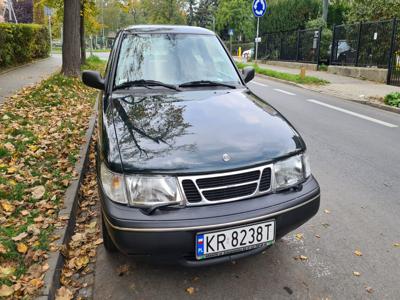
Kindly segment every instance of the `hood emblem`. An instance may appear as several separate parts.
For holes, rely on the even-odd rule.
[[[228,162],[232,159],[231,158],[229,154],[225,153],[224,155],[223,153],[222,159],[223,157],[223,161]]]

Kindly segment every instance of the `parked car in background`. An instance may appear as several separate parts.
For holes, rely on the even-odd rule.
[[[100,90],[98,113],[98,134],[96,150],[97,175],[102,217],[104,245],[108,251],[120,251],[129,255],[139,256],[154,260],[175,261],[187,266],[202,266],[233,260],[262,252],[280,238],[304,223],[318,212],[320,201],[320,187],[311,172],[305,143],[293,126],[276,110],[249,90],[246,85],[256,75],[251,66],[240,72],[220,39],[211,31],[202,28],[183,26],[144,26],[131,26],[118,33],[110,57],[104,80],[97,71],[83,71],[83,83]]]
[[[338,40],[337,52],[335,53],[336,57],[334,57],[335,61],[335,63],[343,65],[352,64],[354,64],[356,59],[357,51],[350,46],[347,40]],[[331,55],[332,47],[330,45],[328,55],[329,59],[331,59]]]
[[[243,58],[247,60],[254,58],[254,50],[252,47],[251,49],[247,50],[242,53],[242,58]]]

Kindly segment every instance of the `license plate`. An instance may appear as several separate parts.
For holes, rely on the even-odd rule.
[[[264,246],[273,244],[275,240],[275,221],[268,221],[264,222],[216,231],[199,233],[196,236],[196,259],[200,260],[213,257],[221,256],[236,252],[246,251]]]

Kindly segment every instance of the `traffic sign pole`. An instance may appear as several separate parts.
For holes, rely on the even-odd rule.
[[[266,12],[268,6],[266,0],[254,0],[253,3],[252,8],[254,16],[257,18],[257,30],[255,42],[255,64],[257,64],[258,58],[258,44],[261,40],[259,37],[259,28],[260,18],[264,16]]]
[[[257,64],[258,56],[258,51],[259,35],[259,23],[260,19],[261,18],[257,17],[257,35],[256,39],[255,52],[255,64]]]

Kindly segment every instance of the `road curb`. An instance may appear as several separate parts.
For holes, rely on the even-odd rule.
[[[362,100],[351,98],[347,98],[331,93],[324,92],[319,90],[316,90],[311,87],[280,79],[260,74],[256,74],[256,76],[262,78],[294,86],[305,89],[310,91],[317,92],[324,95],[333,96],[340,99],[344,100],[358,103],[376,108],[395,113],[400,114],[400,108],[393,107],[368,101],[366,100]]]
[[[85,139],[85,144],[81,147],[79,160],[75,165],[75,170],[78,174],[78,177],[68,187],[64,196],[64,207],[59,213],[59,217],[63,217],[67,219],[65,227],[55,230],[54,235],[60,236],[55,245],[60,248],[62,245],[66,245],[70,240],[75,228],[76,214],[78,206],[78,199],[80,186],[86,171],[89,153],[89,148],[91,143],[91,139],[95,128],[97,112],[97,102],[94,107],[95,111],[91,116],[89,120],[89,126],[86,132]],[[60,287],[60,280],[61,272],[64,262],[64,257],[58,249],[56,252],[49,252],[49,258],[47,262],[49,266],[49,268],[44,277],[44,288],[42,289],[40,295],[35,299],[43,300],[47,299],[51,300],[55,299],[56,290]]]

